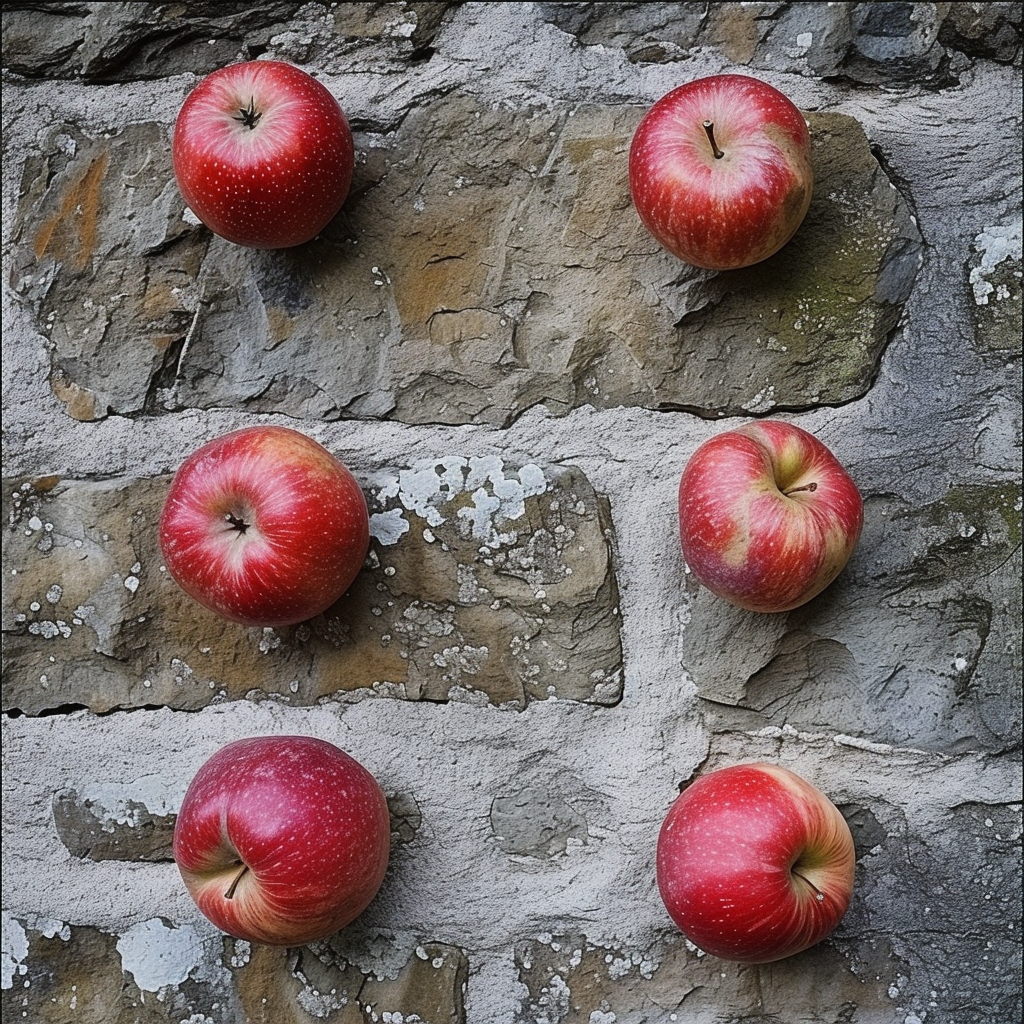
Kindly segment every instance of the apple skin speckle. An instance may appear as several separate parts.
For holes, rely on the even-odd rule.
[[[348,195],[354,164],[354,148],[350,128],[341,107],[326,87],[302,70],[285,62],[253,61],[225,67],[205,77],[184,102],[175,125],[172,146],[174,172],[183,197],[194,214],[215,233],[239,245],[257,248],[284,248],[303,244],[316,236],[339,211]]]

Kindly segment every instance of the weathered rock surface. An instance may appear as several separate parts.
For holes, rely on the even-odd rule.
[[[716,276],[687,267],[652,242],[631,209],[624,156],[642,110],[620,106],[538,109],[512,120],[470,96],[455,94],[409,114],[392,137],[364,136],[353,199],[320,240],[296,250],[256,253],[213,238],[204,227],[188,227],[170,168],[166,128],[153,124],[134,125],[112,138],[88,138],[67,127],[51,134],[24,172],[13,286],[31,306],[52,347],[51,385],[74,419],[223,406],[321,419],[374,415],[415,423],[507,423],[537,403],[561,414],[580,404],[685,409],[708,417],[844,403],[866,393],[921,265],[921,239],[911,209],[880,168],[857,121],[842,114],[811,114],[816,184],[810,212],[795,239],[769,262]],[[469,150],[438,144],[462,134],[471,123],[480,143]]]
[[[97,791],[67,789],[54,794],[52,805],[54,824],[61,841],[73,856],[92,860],[169,861],[173,859],[172,846],[176,814],[153,812],[141,793],[133,793],[128,786],[114,792],[108,787]]]
[[[1021,511],[1019,489],[1010,485],[953,487],[943,499],[916,509],[880,497],[866,502],[866,529],[854,558],[834,587],[796,611],[768,617],[730,607],[701,588],[695,590],[683,662],[703,697],[757,713],[739,718],[750,726],[787,724],[812,731],[844,732],[876,742],[949,751],[969,749],[1002,750],[1020,745],[1021,717],[1017,691],[998,682],[1018,675],[1023,665],[1019,640],[993,651],[989,636],[1003,634],[1022,613],[1010,581],[1020,574]],[[885,643],[880,650],[876,623],[887,622]]]
[[[95,82],[115,82],[166,77],[177,73],[206,74],[239,59],[254,59],[273,45],[293,61],[306,62],[315,56],[321,63],[345,62],[345,66],[361,65],[381,70],[381,64],[397,66],[424,58],[448,3],[344,3],[329,9],[317,3],[277,2],[255,6],[233,2],[177,4],[14,3],[6,4],[3,25],[4,66],[12,72],[29,77],[65,78],[80,77]]]
[[[677,935],[663,939],[645,953],[590,942],[584,935],[560,935],[524,943],[516,947],[516,965],[528,993],[515,1019],[518,1024],[591,1024],[595,1021],[613,1021],[625,1024],[678,1019],[703,1024],[723,1020],[784,1020],[799,1024],[823,1021],[860,1024],[883,1019],[889,1005],[886,987],[896,982],[897,963],[880,964],[881,974],[863,978],[854,973],[837,950],[825,944],[778,964],[763,967],[728,964],[701,953]]]
[[[630,61],[641,64],[677,62],[707,49],[719,51],[733,63],[753,69],[842,78],[861,84],[943,87],[955,82],[974,56],[1008,62],[1020,51],[1022,10],[1014,3],[839,3],[798,5],[775,2],[705,4],[637,3],[538,4],[545,16],[584,45],[621,47]]]
[[[373,693],[415,700],[480,700],[517,707],[553,697],[614,705],[621,695],[621,639],[607,505],[578,470],[528,463],[514,468],[498,457],[462,458],[448,455],[407,469],[379,472],[370,491],[372,549],[366,568],[338,604],[308,623],[280,630],[238,627],[196,604],[171,581],[159,560],[156,530],[168,480],[14,481],[5,489],[6,547],[13,572],[4,592],[5,667],[4,708],[32,714],[76,704],[95,711],[157,705],[193,709],[230,699],[273,697],[296,706]]]
[[[308,1024],[321,1019],[337,1024],[363,1024],[366,1020],[421,1021],[442,1024],[465,1024],[466,957],[460,949],[433,941],[417,944],[412,952],[383,938],[378,942],[384,957],[371,964],[364,952],[360,964],[346,960],[329,941],[296,949],[278,949],[200,932],[190,925],[176,927],[159,918],[143,922],[118,935],[55,921],[19,920],[4,913],[4,1017],[48,1024],[196,1024],[212,1021],[244,1021],[248,1024]]]
[[[499,847],[506,853],[543,858],[549,858],[565,851],[570,842],[584,843],[589,835],[585,814],[556,793],[552,793],[541,787],[529,786],[522,790],[495,798],[491,805],[490,822]]]

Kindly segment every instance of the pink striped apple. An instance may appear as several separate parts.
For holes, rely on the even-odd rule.
[[[220,929],[238,938],[271,945],[301,945],[329,936],[356,918],[373,899],[383,880],[389,859],[390,823],[386,799],[374,777],[352,757],[327,741],[301,736],[273,736],[235,740],[213,755],[200,769],[188,789],[176,821],[173,842],[174,856],[186,886],[202,913]]]
[[[240,245],[258,248],[283,248],[301,244],[315,237],[339,211],[349,192],[354,164],[353,139],[343,111],[327,88],[301,69],[281,61],[253,61],[225,67],[205,77],[186,99],[176,119],[172,144],[173,167],[180,191],[195,215],[214,232]]]
[[[179,585],[197,601],[226,618],[245,625],[272,627],[296,624],[324,611],[347,590],[364,562],[369,544],[369,520],[364,494],[348,469],[314,440],[288,427],[258,426],[232,432],[202,446],[185,461],[171,483],[159,523],[159,541],[167,569]]]
[[[764,420],[722,433],[701,445],[686,465],[678,488],[679,530],[684,559],[698,580],[712,592],[743,608],[760,612],[785,612],[806,603],[828,586],[845,566],[858,542],[863,522],[863,501],[852,479],[828,448],[805,430],[783,421]]]
[[[676,88],[657,101],[642,120],[633,137],[629,157],[629,179],[634,205],[643,223],[661,245],[680,259],[704,269],[727,270],[748,266],[768,258],[789,241],[802,222],[810,204],[813,181],[809,132],[803,115],[788,98],[768,84],[748,76],[727,74],[696,80]]]
[[[704,951],[726,960],[763,964],[793,955],[821,941],[834,929],[847,910],[852,893],[856,858],[851,832],[840,812],[822,792],[788,769],[769,764],[744,764],[717,770],[695,780],[674,802],[663,824],[657,845],[657,878],[659,890],[670,916],[691,942]]]

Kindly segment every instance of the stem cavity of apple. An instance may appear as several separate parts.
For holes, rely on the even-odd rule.
[[[249,528],[250,524],[241,518],[231,513],[227,513],[224,518],[227,523],[235,530],[244,535]]]
[[[724,157],[724,152],[720,150],[715,140],[714,133],[714,127],[713,122],[709,120],[704,120],[702,125],[709,141],[715,160],[720,159]]]
[[[240,869],[232,881],[229,887],[223,897],[228,900],[233,899],[237,887],[241,879],[248,870],[248,865],[242,864]]]
[[[262,112],[255,109],[254,99],[251,95],[248,108],[239,108],[239,115],[233,119],[238,121],[247,129],[254,130],[262,116]]]

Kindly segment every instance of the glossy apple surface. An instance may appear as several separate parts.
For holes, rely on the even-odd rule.
[[[856,485],[829,449],[808,432],[787,422],[763,420],[720,434],[701,445],[686,465],[679,486],[679,529],[683,555],[692,572],[710,591],[745,609],[762,612],[786,611],[804,604],[828,586],[845,566],[857,544],[863,524],[863,503]]]
[[[224,932],[239,938],[272,945],[300,945],[324,938],[352,921],[372,901],[385,875],[389,857],[390,821],[385,797],[374,777],[349,755],[328,742],[298,735],[242,739],[229,744],[204,763],[190,785],[175,824],[173,853],[186,886],[202,913]]]
[[[227,619],[246,625],[270,627],[296,624],[324,611],[346,591],[362,565],[368,551],[369,525],[367,506],[360,487],[348,469],[314,440],[288,427],[260,426],[232,432],[204,445],[187,459],[174,477],[161,516],[158,538],[168,572],[190,596]]]
[[[847,910],[853,889],[855,852],[850,830],[839,811],[822,792],[789,770],[771,764],[749,764],[720,769],[699,778],[676,799],[663,824],[657,847],[657,877],[659,890],[669,914],[690,941],[704,951],[727,960],[763,964],[787,957],[818,943],[834,929]]]
[[[809,130],[802,114],[786,96],[766,83],[748,76],[726,74],[696,80],[672,90],[653,105],[634,133],[629,156],[629,179],[634,205],[645,226],[665,249],[692,265],[713,270],[737,269],[762,261],[780,249],[796,232],[810,205],[813,183]]]
[[[301,244],[316,236],[339,211],[349,192],[354,164],[354,149],[350,129],[341,107],[325,86],[294,65],[273,61],[253,61],[225,67],[205,77],[186,99],[175,123],[172,146],[174,172],[184,199],[196,216],[214,232],[240,245],[258,248],[283,248]]]

